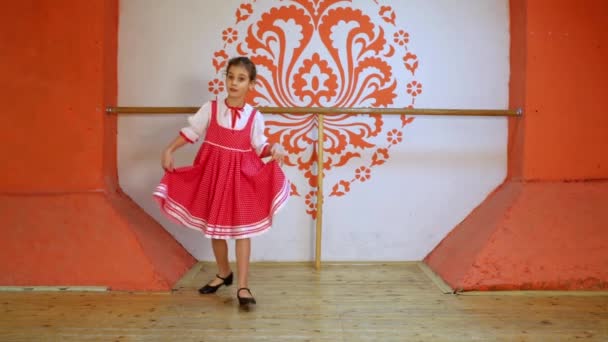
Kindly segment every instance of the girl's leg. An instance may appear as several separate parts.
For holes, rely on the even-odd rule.
[[[244,239],[240,239],[236,240],[236,252],[238,275],[238,288],[248,288],[248,275],[250,259],[251,244],[251,240],[248,238]],[[239,296],[244,297],[251,297],[251,295],[248,291],[244,290],[238,293]]]
[[[228,248],[226,240],[218,239],[212,239],[212,246],[218,268],[218,274],[224,278],[228,276],[231,272],[228,256]],[[224,281],[216,277],[214,280],[209,283],[209,285],[214,286],[221,284]]]

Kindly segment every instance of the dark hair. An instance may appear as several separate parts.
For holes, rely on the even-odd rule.
[[[257,76],[257,72],[255,64],[247,57],[239,56],[240,57],[235,57],[230,59],[226,68],[226,74],[228,73],[229,69],[233,66],[241,66],[246,69],[249,75],[249,77],[250,81],[251,81],[255,80]]]

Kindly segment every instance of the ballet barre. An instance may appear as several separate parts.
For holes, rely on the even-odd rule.
[[[316,222],[315,249],[315,269],[319,270],[321,266],[321,248],[323,208],[323,152],[322,143],[324,139],[324,116],[351,114],[413,115],[434,116],[471,116],[494,117],[519,117],[523,115],[522,109],[507,109],[503,110],[495,109],[430,109],[408,108],[365,108],[307,107],[255,107],[263,114],[285,114],[316,115],[318,123],[317,156],[317,188],[316,209],[317,213]],[[200,107],[107,107],[105,111],[109,114],[192,114],[197,112]]]
[[[372,114],[395,115],[415,115],[456,116],[498,116],[517,117],[523,114],[522,109],[508,109],[504,110],[492,109],[430,109],[408,108],[357,108],[313,107],[256,107],[261,113],[268,114],[274,114],[331,115],[354,114]],[[200,107],[107,107],[106,113],[127,114],[192,114],[197,112]]]

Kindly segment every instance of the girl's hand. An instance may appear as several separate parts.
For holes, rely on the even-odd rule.
[[[271,157],[273,160],[277,160],[281,164],[283,164],[283,161],[286,156],[286,152],[285,152],[280,144],[273,144],[272,148],[271,149]]]
[[[174,170],[173,163],[173,159],[172,152],[169,150],[165,150],[163,153],[161,160],[161,165],[164,170],[169,172],[173,172]]]

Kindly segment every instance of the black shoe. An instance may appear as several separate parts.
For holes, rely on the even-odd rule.
[[[241,297],[239,294],[241,290],[246,290],[251,296],[252,294],[249,288],[239,288],[237,292],[237,297],[240,305],[242,306],[250,304],[256,304],[256,302],[254,298],[252,297]]]
[[[233,274],[232,271],[229,275],[224,278],[219,275],[219,274],[215,276],[223,281],[223,282],[217,285],[213,286],[207,284],[199,289],[199,293],[204,294],[208,294],[215,293],[218,289],[220,287],[223,285],[228,286],[232,284],[233,280]]]

